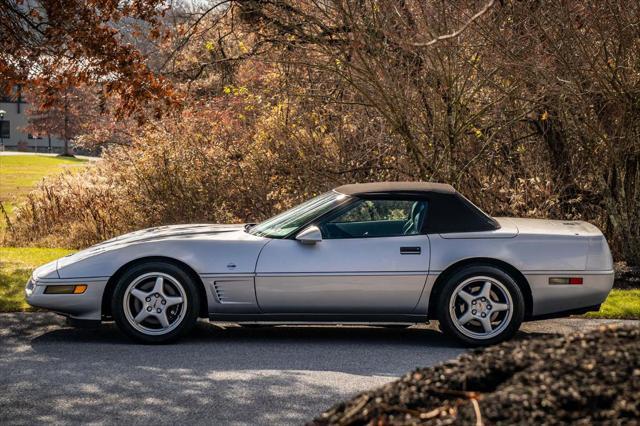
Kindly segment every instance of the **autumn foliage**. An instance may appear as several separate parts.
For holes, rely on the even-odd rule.
[[[0,90],[7,92],[17,85],[41,88],[37,101],[48,106],[56,101],[61,91],[81,84],[92,83],[105,93],[120,97],[121,101],[117,112],[122,115],[140,111],[142,105],[152,104],[156,110],[176,99],[169,83],[150,68],[142,50],[143,43],[158,39],[162,36],[161,19],[166,8],[165,2],[160,0],[129,0],[125,1],[85,0],[1,0],[0,5]]]

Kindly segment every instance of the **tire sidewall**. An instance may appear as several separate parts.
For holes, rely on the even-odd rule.
[[[193,328],[199,315],[200,300],[198,290],[192,278],[181,268],[173,264],[160,262],[149,262],[136,265],[127,270],[118,281],[115,287],[111,303],[111,310],[113,318],[120,329],[131,338],[137,341],[145,343],[165,343],[173,341],[185,334]],[[126,290],[130,283],[138,277],[149,272],[160,272],[171,276],[183,285],[187,300],[187,311],[182,321],[176,328],[165,334],[159,335],[148,335],[136,329],[129,323],[124,312],[123,301]]]
[[[437,304],[438,310],[438,319],[440,324],[440,328],[447,334],[454,337],[466,345],[475,346],[486,346],[498,343],[508,339],[515,335],[524,319],[525,307],[524,298],[521,290],[514,278],[504,271],[494,266],[486,265],[472,265],[462,268],[452,274],[446,281],[442,290],[439,295]],[[501,282],[507,289],[511,296],[513,303],[512,308],[513,312],[509,323],[501,333],[489,339],[476,339],[465,335],[455,326],[451,317],[449,306],[450,300],[456,287],[465,280],[475,276],[487,276],[495,279]]]

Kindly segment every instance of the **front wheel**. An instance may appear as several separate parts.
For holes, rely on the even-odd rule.
[[[524,300],[521,290],[512,277],[500,269],[492,266],[478,266],[465,267],[453,274],[444,285],[438,300],[438,317],[441,329],[446,333],[456,338],[466,344],[477,346],[494,344],[510,338],[517,332],[524,318]]]
[[[188,332],[196,323],[200,306],[199,295],[196,285],[191,277],[180,268],[172,264],[156,262],[151,262],[135,266],[126,272],[118,282],[114,291],[112,303],[112,314],[119,328],[132,338],[145,343],[165,343],[176,339]]]

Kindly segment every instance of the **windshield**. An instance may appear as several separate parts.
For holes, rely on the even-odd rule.
[[[333,191],[331,191],[318,196],[295,207],[277,215],[253,227],[247,231],[253,235],[271,238],[282,238],[292,233],[310,221],[330,211],[344,200],[348,196]]]

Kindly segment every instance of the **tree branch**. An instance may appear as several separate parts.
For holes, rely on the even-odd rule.
[[[412,46],[419,47],[425,47],[433,45],[438,42],[456,37],[466,30],[472,23],[481,17],[488,12],[490,8],[495,4],[495,0],[490,0],[481,10],[474,15],[461,27],[457,31],[447,34],[439,36],[427,42],[421,42],[411,43]]]

